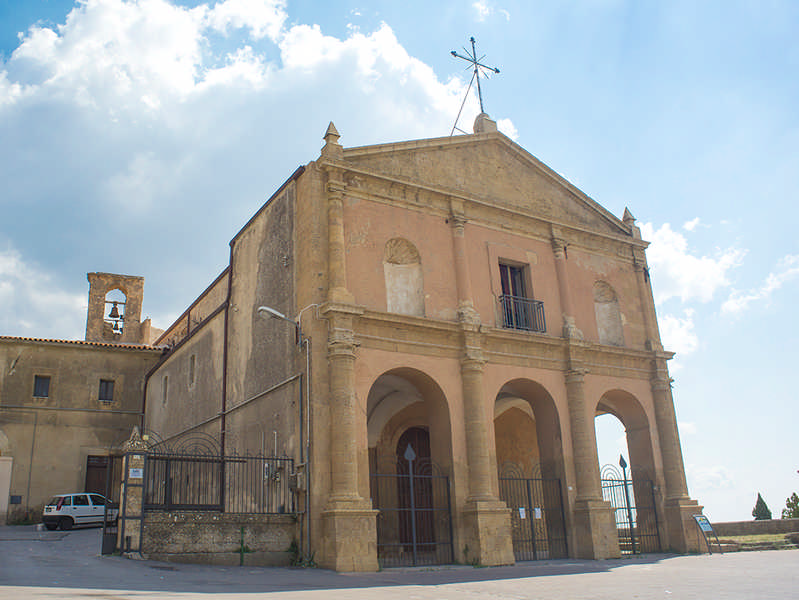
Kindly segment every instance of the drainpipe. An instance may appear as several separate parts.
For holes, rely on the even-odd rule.
[[[228,284],[227,297],[225,303],[223,346],[222,380],[221,403],[221,426],[220,441],[221,455],[224,456],[226,447],[226,408],[227,386],[228,346],[228,337],[230,304],[232,293],[233,271],[233,248],[235,239],[230,241],[230,249],[228,273]]]

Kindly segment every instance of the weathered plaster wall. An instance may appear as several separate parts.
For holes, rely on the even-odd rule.
[[[253,398],[259,398],[227,417],[228,447],[251,451],[262,450],[271,455],[276,451],[278,455],[295,457],[298,451],[297,418],[297,384],[288,385],[264,396],[259,395],[297,373],[300,355],[291,323],[258,315],[258,306],[271,307],[294,319],[296,315],[295,285],[294,224],[296,184],[292,181],[255,216],[233,241],[231,304],[229,311],[227,409],[231,409]]]
[[[57,493],[84,491],[87,455],[104,455],[129,437],[132,427],[139,423],[142,404],[144,374],[157,362],[161,349],[115,347],[111,345],[59,342],[29,342],[7,338],[0,341],[0,429],[9,442],[2,454],[14,457],[10,494],[22,496],[22,503],[9,506],[9,518],[16,518],[29,509],[38,515],[44,502]],[[34,375],[38,375],[51,375],[49,397],[33,398]],[[114,380],[114,395],[112,403],[98,400],[100,379]]]
[[[148,380],[145,425],[146,429],[154,432],[163,439],[169,439],[204,421],[211,419],[219,414],[222,398],[222,373],[224,330],[224,312],[222,311],[194,330],[193,334],[171,352]],[[219,422],[213,421],[192,431],[201,431],[218,438]],[[192,355],[194,359],[194,383],[190,377]],[[167,389],[164,396],[164,385]]]

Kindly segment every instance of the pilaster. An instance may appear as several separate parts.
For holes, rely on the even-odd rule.
[[[555,260],[554,260],[562,313],[562,330],[564,338],[583,340],[583,333],[577,328],[568,275],[566,271],[567,251],[567,242],[562,236],[561,232],[558,228],[553,226],[551,229],[551,244]]]

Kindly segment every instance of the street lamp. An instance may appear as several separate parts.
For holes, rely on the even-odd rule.
[[[310,542],[311,538],[310,525],[310,468],[311,456],[310,452],[311,420],[311,338],[303,335],[301,328],[301,320],[304,312],[313,307],[318,307],[318,304],[313,303],[302,309],[298,314],[296,320],[291,319],[281,312],[271,307],[261,306],[257,308],[257,313],[264,318],[272,318],[290,323],[295,327],[296,345],[305,347],[306,365],[305,381],[306,385],[306,414],[303,420],[303,405],[302,398],[303,393],[302,374],[300,374],[300,399],[299,404],[300,435],[302,439],[302,425],[305,420],[305,440],[300,439],[300,462],[305,472],[305,505],[306,551],[310,557]]]

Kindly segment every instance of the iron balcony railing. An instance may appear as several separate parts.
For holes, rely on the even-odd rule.
[[[503,327],[508,328],[542,333],[546,333],[546,328],[543,302],[526,298],[508,295],[501,295],[499,299],[502,306],[503,320]]]

